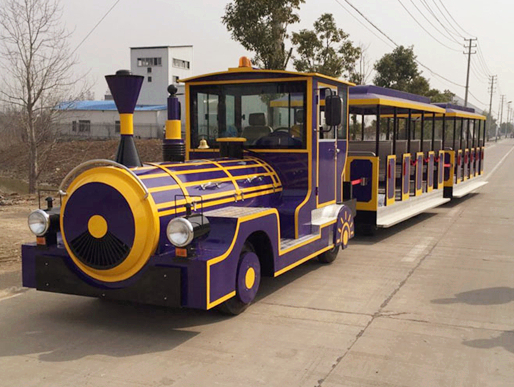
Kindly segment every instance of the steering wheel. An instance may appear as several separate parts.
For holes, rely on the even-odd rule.
[[[280,127],[276,128],[273,132],[274,133],[279,132],[283,133],[285,132],[289,134],[290,128],[288,127]]]

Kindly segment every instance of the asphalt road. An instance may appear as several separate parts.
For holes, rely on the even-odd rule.
[[[4,293],[0,303],[0,387],[97,386],[122,387],[149,386],[429,386],[512,386],[514,378],[514,205],[514,140],[506,140],[486,149],[488,184],[475,193],[368,238],[356,238],[331,266],[309,262],[276,279],[264,279],[257,303],[241,315],[230,319],[213,312],[168,309],[107,303],[100,300],[30,291],[14,294]]]

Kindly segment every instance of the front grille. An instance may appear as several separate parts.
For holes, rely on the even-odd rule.
[[[106,270],[117,266],[125,260],[130,251],[130,247],[125,244],[109,231],[101,238],[96,238],[91,235],[88,230],[80,235],[70,242],[70,247],[74,255],[83,263],[89,267],[100,270]]]

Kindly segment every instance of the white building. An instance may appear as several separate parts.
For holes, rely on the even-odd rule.
[[[113,100],[109,101],[81,101],[61,103],[56,109],[58,112],[59,132],[61,137],[100,139],[118,138],[120,131],[120,126],[119,115]],[[138,104],[135,109],[134,116],[134,136],[140,138],[162,138],[167,112],[165,105],[142,105]]]
[[[145,77],[139,98],[138,103],[144,105],[158,105],[165,104],[168,96],[167,87],[171,84],[177,84],[179,79],[184,79],[193,76],[193,46],[158,46],[154,47],[131,47],[131,72],[136,75],[141,75]]]
[[[175,84],[178,89],[178,98],[181,103],[182,123],[182,132],[185,132],[185,108],[184,85],[176,85],[179,79],[187,78],[193,75],[193,46],[159,46],[155,47],[131,47],[131,72],[136,75],[141,75],[145,77],[134,115],[134,136],[142,138],[162,138],[163,130],[167,116],[166,106],[169,94],[166,90],[170,84]],[[103,101],[80,101],[60,104],[56,109],[60,111],[59,118],[59,131],[63,137],[100,139],[113,138],[119,136],[119,117],[113,99]]]

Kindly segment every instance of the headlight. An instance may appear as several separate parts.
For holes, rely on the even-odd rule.
[[[48,230],[50,226],[50,217],[48,213],[40,209],[31,213],[28,217],[28,225],[32,233],[33,233],[37,236],[43,236]]]
[[[194,231],[193,226],[186,218],[173,218],[169,223],[167,227],[167,236],[169,240],[174,246],[179,247],[184,247],[191,243],[193,239],[194,235]]]

